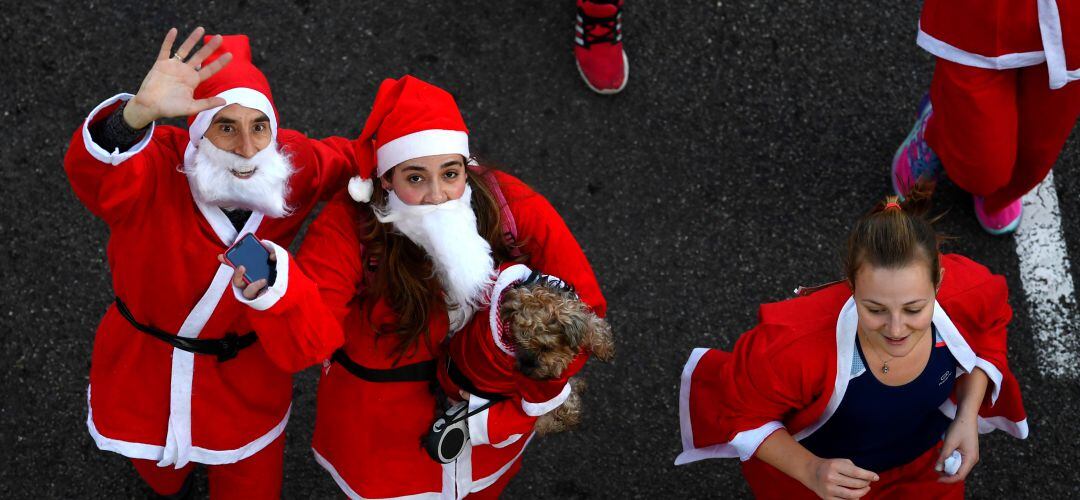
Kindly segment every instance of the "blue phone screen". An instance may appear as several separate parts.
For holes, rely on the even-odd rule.
[[[243,265],[245,269],[245,276],[250,283],[262,279],[269,279],[271,269],[269,259],[269,253],[257,239],[251,233],[247,233],[242,239],[227,252],[226,257],[235,266]]]

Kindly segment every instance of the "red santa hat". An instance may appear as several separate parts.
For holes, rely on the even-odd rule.
[[[203,62],[204,67],[226,53],[232,53],[232,60],[214,75],[200,83],[193,92],[193,99],[220,97],[226,101],[225,105],[205,110],[188,118],[189,128],[189,143],[185,156],[186,164],[194,159],[194,152],[216,114],[225,106],[236,104],[263,112],[269,118],[272,141],[276,141],[278,126],[277,112],[273,104],[271,91],[267,80],[263,73],[252,64],[249,38],[245,35],[223,35],[220,47]],[[209,42],[212,36],[205,36],[204,43]]]
[[[387,79],[382,82],[376,96],[374,105],[361,134],[357,151],[360,174],[349,182],[349,193],[356,201],[364,203],[370,201],[373,185],[373,178],[381,176],[397,164],[414,158],[446,154],[459,154],[469,159],[468,132],[453,96],[445,90],[408,75],[397,80]]]

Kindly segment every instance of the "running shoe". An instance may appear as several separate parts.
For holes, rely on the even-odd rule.
[[[579,72],[591,90],[601,94],[614,94],[620,92],[626,86],[629,70],[628,60],[623,49],[621,26],[621,12],[624,0],[577,0],[577,11],[574,54]]]
[[[974,205],[975,213],[980,224],[985,231],[993,235],[999,236],[1009,234],[1016,231],[1020,223],[1022,216],[1022,200],[1016,200],[1008,205],[1003,209],[994,213],[987,213],[985,209],[985,201],[983,197],[978,196],[974,196]]]
[[[940,160],[925,140],[925,132],[927,124],[933,112],[928,93],[923,97],[918,108],[918,117],[913,127],[904,141],[897,150],[892,161],[892,172],[891,179],[894,192],[901,197],[914,185],[916,181],[923,178],[936,181],[941,174],[942,168]]]

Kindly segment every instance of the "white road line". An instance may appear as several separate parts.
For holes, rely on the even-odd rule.
[[[1069,258],[1062,230],[1058,198],[1051,173],[1039,186],[1023,198],[1023,221],[1015,235],[1021,280],[1030,310],[1039,369],[1045,375],[1053,377],[1080,378],[1077,364],[1080,359],[1080,327],[1077,322],[1077,303]]]

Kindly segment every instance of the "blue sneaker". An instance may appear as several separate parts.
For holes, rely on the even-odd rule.
[[[918,108],[918,117],[913,127],[904,141],[897,150],[892,161],[891,178],[894,192],[901,197],[920,179],[937,180],[943,170],[940,160],[927,143],[925,139],[925,132],[928,121],[933,112],[928,93],[922,99]]]

